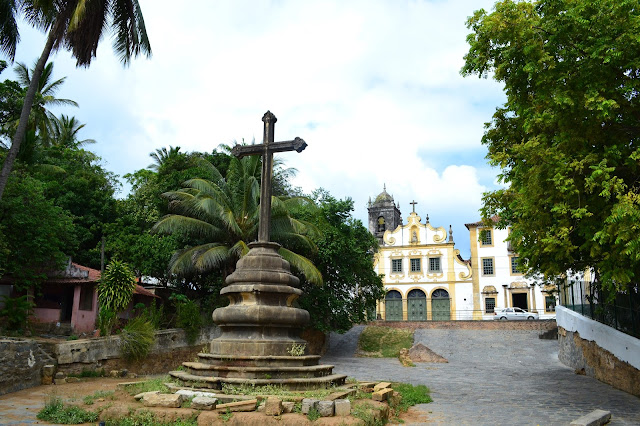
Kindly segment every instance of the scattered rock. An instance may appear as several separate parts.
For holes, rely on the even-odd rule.
[[[304,398],[302,402],[302,406],[301,410],[302,414],[308,414],[311,409],[317,409],[318,404],[319,400],[315,399]]]
[[[337,392],[333,393],[326,397],[327,400],[333,400],[344,399],[350,395],[354,395],[357,391],[356,389],[351,389],[341,392]]]
[[[265,414],[271,416],[279,416],[283,411],[283,403],[281,399],[269,397],[265,403]]]
[[[182,395],[186,398],[190,398],[199,396],[202,397],[206,397],[215,398],[216,394],[213,392],[195,391],[183,389],[178,390],[174,393],[181,395]]]
[[[332,417],[334,414],[334,401],[319,401],[318,403],[318,407],[317,409],[321,416],[324,417]]]
[[[442,363],[448,363],[448,360],[434,352],[430,349],[421,343],[417,343],[408,352],[409,358],[414,362],[419,362]]]
[[[216,409],[218,412],[223,411],[229,411],[233,412],[242,411],[255,411],[257,402],[257,399],[252,399],[250,400],[240,401],[222,404],[217,405]]]
[[[414,367],[415,365],[409,356],[409,350],[405,348],[401,348],[399,352],[399,357],[398,355],[399,360],[404,367]]]
[[[351,412],[351,405],[350,400],[346,399],[338,399],[334,401],[334,408],[335,416],[349,416]]]
[[[283,404],[283,412],[288,414],[293,412],[295,407],[295,402],[287,401],[283,401],[282,406]]]
[[[391,384],[390,382],[380,382],[373,387],[374,392],[376,392],[382,389],[388,388],[392,385]]]
[[[181,395],[175,394],[152,394],[154,393],[145,395],[142,399],[143,404],[148,407],[165,407],[176,408],[180,407],[185,398]]]
[[[65,378],[66,375],[62,372],[57,372],[55,375],[55,379],[61,379]]]
[[[197,396],[192,399],[191,404],[191,408],[197,410],[212,410],[216,408],[217,400],[218,399],[210,397],[204,396]]]

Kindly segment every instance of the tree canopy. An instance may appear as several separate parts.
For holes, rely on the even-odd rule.
[[[640,273],[640,140],[640,37],[640,9],[636,0],[541,0],[536,2],[504,0],[496,3],[493,11],[478,10],[466,23],[473,32],[466,38],[470,46],[462,71],[463,75],[491,76],[504,84],[507,102],[496,109],[492,122],[487,123],[483,143],[487,145],[490,164],[501,168],[500,178],[507,188],[485,194],[482,212],[485,219],[497,214],[501,218],[499,226],[511,226],[510,240],[528,268],[551,277],[592,268],[606,285],[618,289],[638,280]]]

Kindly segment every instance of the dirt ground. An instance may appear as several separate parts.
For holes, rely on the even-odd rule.
[[[0,396],[0,426],[17,425],[50,425],[50,423],[41,421],[36,418],[37,414],[44,406],[47,399],[53,396],[61,398],[66,402],[90,410],[106,409],[126,412],[129,407],[136,408],[143,407],[129,393],[116,385],[126,382],[144,381],[150,377],[135,379],[113,378],[82,379],[78,382],[34,387]],[[401,420],[406,424],[429,422],[424,416],[424,412],[410,409],[407,413],[402,414]],[[87,396],[94,395],[98,392],[113,392],[113,394],[104,398],[98,398],[89,406],[82,399]],[[174,418],[176,409],[152,409],[166,421]],[[322,424],[330,425],[337,421],[336,425],[341,423],[340,418],[323,418]],[[181,416],[189,417],[195,411],[190,409],[179,409]]]

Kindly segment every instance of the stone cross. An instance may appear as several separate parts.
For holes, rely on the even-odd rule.
[[[261,191],[260,200],[259,228],[258,239],[259,242],[269,242],[271,210],[272,180],[273,170],[273,153],[280,152],[294,151],[299,152],[303,151],[307,145],[305,141],[297,136],[293,141],[274,142],[274,128],[277,118],[268,110],[264,115],[262,119],[264,123],[263,143],[259,144],[243,146],[239,145],[234,146],[231,152],[235,156],[239,158],[249,155],[262,155]]]
[[[418,203],[414,201],[416,200],[414,200],[411,202],[409,203],[411,204],[413,209],[413,213],[415,213],[415,205]]]

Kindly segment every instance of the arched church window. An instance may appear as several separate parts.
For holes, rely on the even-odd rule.
[[[449,295],[447,291],[443,289],[436,289],[432,294],[432,298],[447,299],[449,298]]]
[[[399,291],[393,290],[387,292],[385,299],[389,300],[390,299],[402,299],[402,296]]]
[[[386,228],[385,225],[385,220],[383,216],[380,216],[378,219],[378,232],[384,232]]]

